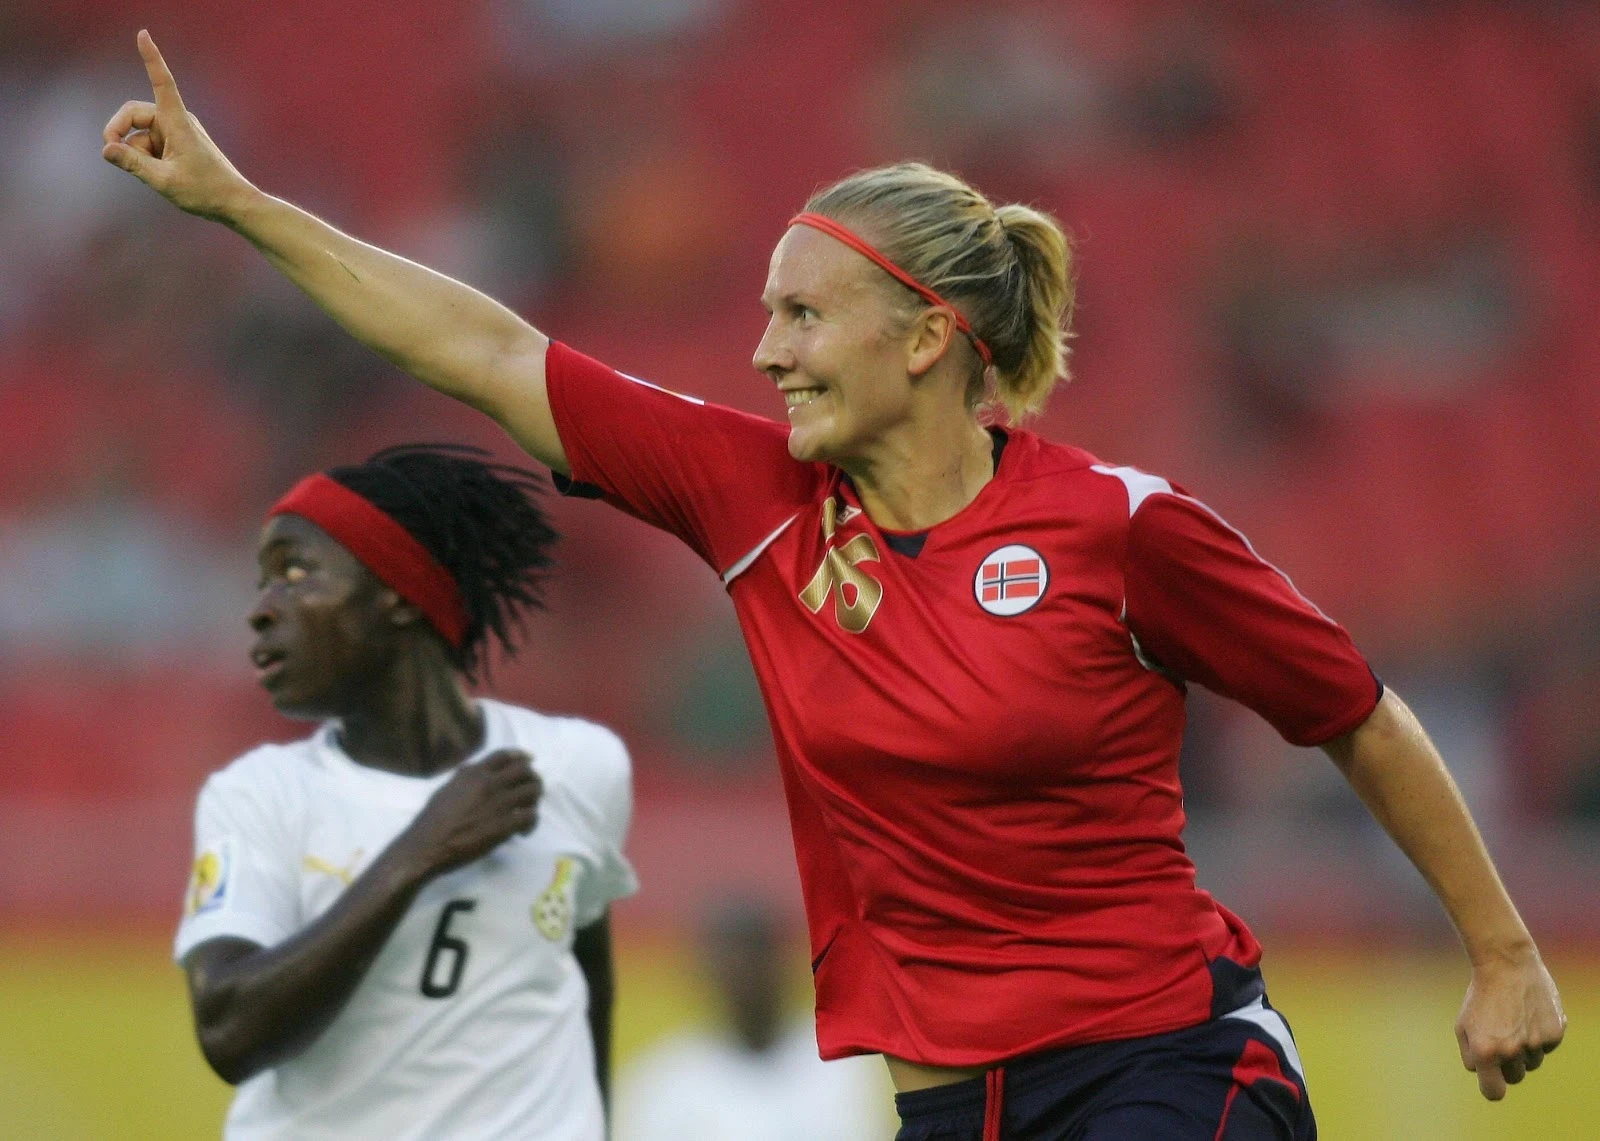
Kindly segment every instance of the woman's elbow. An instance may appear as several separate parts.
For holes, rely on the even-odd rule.
[[[208,1018],[197,1008],[195,1024],[197,1039],[201,1053],[212,1070],[224,1081],[231,1085],[238,1085],[259,1073],[265,1067],[251,1056],[252,1052],[239,1030],[225,1014],[216,1014]]]

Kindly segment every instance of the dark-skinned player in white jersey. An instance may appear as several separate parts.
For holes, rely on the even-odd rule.
[[[512,651],[524,616],[537,603],[556,537],[537,500],[544,481],[532,472],[492,462],[475,448],[403,446],[303,479],[274,506],[258,540],[259,596],[249,615],[257,679],[282,713],[323,722],[309,738],[254,748],[206,780],[196,806],[195,863],[174,953],[186,970],[200,1048],[217,1074],[238,1087],[223,1128],[230,1141],[336,1136],[412,1141],[448,1136],[604,1141],[613,991],[609,904],[635,887],[622,847],[631,808],[628,755],[616,735],[600,726],[468,695],[495,644]]]
[[[990,421],[997,404],[1014,424],[1041,407],[1060,375],[1071,294],[1068,245],[1053,220],[1024,206],[996,206],[956,178],[913,163],[854,175],[815,196],[777,243],[762,300],[772,316],[753,363],[784,395],[787,425],[719,408],[631,380],[555,341],[473,289],[352,238],[250,184],[203,133],[147,33],[139,35],[155,99],[126,103],[106,125],[104,156],[187,211],[234,228],[350,332],[420,380],[487,413],[577,492],[600,496],[683,538],[727,583],[763,690],[786,786],[813,947],[819,1043],[824,1056],[882,1052],[897,1086],[902,1141],[1312,1138],[1316,1134],[1298,1055],[1283,1019],[1265,1002],[1259,947],[1243,923],[1197,888],[1179,837],[1183,818],[1177,771],[1185,682],[1196,681],[1255,708],[1292,742],[1320,745],[1431,885],[1461,936],[1472,973],[1456,1029],[1463,1062],[1495,1100],[1560,1043],[1566,1025],[1555,986],[1435,748],[1403,702],[1379,683],[1345,635],[1216,515],[1167,481]]]

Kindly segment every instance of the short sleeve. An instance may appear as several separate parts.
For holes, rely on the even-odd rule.
[[[237,765],[209,777],[200,794],[195,813],[195,857],[173,954],[179,961],[200,943],[221,936],[240,937],[268,947],[291,935],[301,924],[299,901],[299,855],[286,844],[289,829],[276,802],[275,790],[268,782],[253,782]]]
[[[1158,490],[1130,482],[1132,504],[1125,569],[1126,621],[1142,653],[1155,664],[1248,706],[1268,721],[1290,744],[1319,745],[1359,726],[1373,711],[1383,688],[1345,630],[1304,597],[1283,573],[1259,557],[1244,536],[1204,505],[1162,481],[1137,473],[1144,480],[1161,484]]]
[[[634,894],[638,889],[638,879],[624,852],[632,812],[631,763],[625,745],[614,733],[596,726],[585,726],[592,731],[585,736],[577,764],[585,779],[577,792],[590,825],[595,851],[594,874],[580,879],[575,902],[575,926],[582,927],[597,921],[614,901]]]
[[[571,470],[571,485],[595,488],[602,497],[634,515],[681,538],[720,574],[725,574],[784,525],[827,477],[823,465],[798,462],[788,455],[785,425],[670,391],[624,375],[560,343],[552,341],[547,359],[547,383],[552,412]]]

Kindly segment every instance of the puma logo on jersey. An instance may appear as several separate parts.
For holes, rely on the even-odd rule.
[[[883,597],[882,584],[860,569],[860,563],[882,561],[871,535],[859,533],[841,545],[834,544],[837,525],[861,512],[847,505],[841,517],[836,499],[830,497],[823,506],[822,527],[827,550],[823,561],[808,584],[800,593],[799,599],[813,614],[818,613],[832,595],[834,603],[834,614],[841,627],[848,632],[858,634],[865,631]]]
[[[364,853],[364,849],[357,849],[344,867],[340,867],[311,854],[305,854],[302,859],[303,870],[327,875],[338,880],[347,887],[352,881],[355,874],[355,869]]]
[[[576,862],[572,857],[563,856],[557,859],[554,873],[550,884],[540,895],[531,908],[532,919],[539,932],[552,942],[560,941],[571,926],[574,908],[572,891]]]

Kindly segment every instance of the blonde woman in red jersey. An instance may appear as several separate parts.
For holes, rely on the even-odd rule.
[[[1463,1060],[1492,1100],[1538,1065],[1565,1032],[1558,994],[1439,756],[1405,705],[1377,681],[1345,635],[1217,516],[1168,481],[1014,429],[985,426],[987,385],[1015,423],[1040,407],[1063,370],[1064,317],[1071,300],[1067,245],[1052,219],[1021,206],[996,207],[958,179],[914,164],[861,173],[817,195],[777,244],[762,302],[773,315],[754,362],[784,393],[788,425],[704,404],[624,377],[546,336],[473,289],[347,236],[245,181],[188,114],[153,42],[139,34],[155,101],[126,103],[106,126],[104,156],[186,210],[233,227],[351,332],[425,383],[488,413],[578,492],[604,497],[681,537],[721,575],[734,602],[763,689],[786,785],[815,958],[819,1042],[824,1056],[883,1052],[899,1091],[903,1139],[1313,1138],[1316,1134],[1294,1041],[1263,993],[1257,944],[1243,923],[1199,889],[1182,846],[1177,760],[1187,680],[1247,703],[1294,743],[1321,745],[1433,887],[1464,941],[1472,977],[1456,1029]]]

